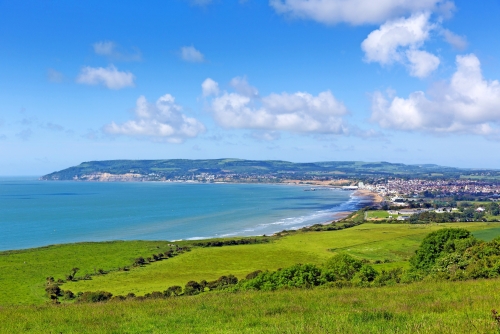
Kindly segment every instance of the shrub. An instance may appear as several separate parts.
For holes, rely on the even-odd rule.
[[[98,291],[92,292],[88,291],[83,293],[78,297],[77,302],[82,303],[90,303],[103,302],[108,300],[111,299],[112,295],[111,293],[104,291]]]
[[[163,293],[165,297],[178,296],[182,293],[182,288],[179,286],[172,286],[163,292]]]
[[[247,280],[252,279],[256,277],[261,273],[262,273],[262,270],[259,270],[252,272],[245,276],[247,277],[245,277]]]
[[[455,250],[454,243],[456,239],[465,239],[470,237],[470,232],[461,228],[451,228],[449,229],[444,229],[433,232],[426,236],[417,250],[414,256],[410,259],[410,263],[413,269],[429,271],[437,259],[441,256],[443,252],[451,252]]]
[[[45,289],[46,293],[50,296],[61,296],[61,291],[60,287],[56,284],[48,284]]]
[[[346,254],[339,254],[334,256],[327,261],[324,266],[323,273],[323,277],[328,281],[345,280],[350,281],[363,265],[362,261],[356,259]]]
[[[194,295],[198,294],[203,291],[203,288],[198,282],[194,281],[190,281],[185,285],[184,294],[187,295]]]

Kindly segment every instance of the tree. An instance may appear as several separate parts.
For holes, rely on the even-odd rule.
[[[454,241],[457,239],[465,239],[470,237],[470,232],[461,228],[450,228],[433,232],[426,236],[417,250],[414,256],[409,260],[413,269],[428,271],[434,264],[437,259],[441,256],[443,252],[451,252],[455,250]]]

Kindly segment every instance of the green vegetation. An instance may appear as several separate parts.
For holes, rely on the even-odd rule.
[[[92,280],[80,280],[63,284],[60,288],[76,292],[107,290],[115,295],[125,295],[130,292],[141,295],[155,291],[163,291],[170,286],[184,286],[188,281],[215,280],[222,276],[232,274],[241,279],[251,272],[257,270],[274,270],[291,266],[298,263],[322,264],[335,253],[341,252],[349,254],[357,258],[381,262],[373,265],[377,270],[408,266],[408,260],[428,233],[446,227],[461,226],[486,236],[490,233],[498,233],[499,224],[491,223],[466,223],[460,224],[397,225],[379,224],[365,224],[343,230],[327,232],[294,232],[266,243],[218,247],[193,247],[191,251],[167,260],[155,261],[140,267],[131,267],[137,257],[147,258],[157,253],[169,250],[168,242],[134,241],[127,242],[85,243],[52,246],[27,250],[0,253],[0,305],[10,304],[43,303],[47,301],[44,289],[47,276],[65,280],[73,268],[79,268],[75,279],[83,278],[87,274],[92,274]],[[100,270],[110,273],[93,275]],[[125,267],[130,267],[130,271],[118,270]],[[190,244],[190,242],[177,243],[181,246]],[[383,263],[386,259],[391,262]]]
[[[176,159],[174,160],[125,160],[95,161],[85,162],[79,165],[46,175],[41,179],[50,180],[65,180],[82,179],[82,176],[97,173],[108,173],[116,175],[130,173],[141,174],[152,180],[164,178],[177,178],[190,177],[195,173],[206,173],[222,175],[237,174],[243,177],[254,176],[267,176],[272,175],[279,178],[311,179],[311,178],[335,176],[345,178],[386,177],[407,177],[427,179],[468,177],[488,179],[495,179],[500,177],[500,172],[491,170],[467,170],[428,164],[420,165],[408,165],[395,163],[379,162],[342,161],[305,163],[295,163],[284,161],[262,161],[230,159],[196,160]]]
[[[93,274],[100,269],[106,271],[115,270],[119,267],[128,266],[132,264],[135,258],[142,256],[149,256],[154,252],[168,249],[168,242],[162,241],[117,241],[118,242],[82,243],[57,245],[25,250],[0,252],[0,305],[10,304],[43,303],[47,300],[44,289],[46,278],[51,276],[57,279],[66,279],[67,275],[71,273],[72,268],[79,268],[77,275],[82,277],[87,274]]]
[[[499,279],[458,282],[441,281],[435,282],[424,282],[375,288],[323,288],[282,290],[269,292],[253,291],[234,293],[210,293],[179,298],[136,300],[90,304],[78,304],[7,307],[0,312],[0,332],[5,333],[172,333],[468,333],[497,333],[497,327],[490,311],[500,305],[500,297],[498,293]]]
[[[385,219],[389,218],[389,214],[388,214],[387,210],[375,210],[371,211],[366,211],[366,219],[370,220],[371,219]]]
[[[495,290],[500,272],[500,239],[484,242],[474,236],[489,240],[500,231],[500,223],[473,223],[419,224],[364,224],[333,231],[285,231],[276,237],[170,243],[137,241],[133,242],[87,243],[53,246],[30,250],[0,253],[0,304],[43,304],[37,305],[2,306],[0,314],[0,332],[155,332],[355,332],[399,332],[493,332],[497,328],[491,310],[500,307],[500,298]],[[64,304],[49,305],[49,295]],[[67,283],[56,283],[61,278]]]

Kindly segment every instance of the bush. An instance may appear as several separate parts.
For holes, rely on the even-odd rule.
[[[334,256],[327,261],[324,266],[323,275],[327,281],[345,280],[350,281],[361,268],[363,265],[362,261],[356,259],[346,254],[339,254]]]
[[[185,285],[184,294],[187,295],[194,295],[198,294],[203,291],[203,288],[198,282],[194,281],[190,281]]]
[[[179,286],[172,286],[163,292],[163,293],[165,297],[179,296],[182,292],[182,288]]]
[[[111,293],[104,291],[98,291],[92,292],[88,291],[83,293],[78,297],[77,302],[82,303],[90,303],[103,302],[108,300],[111,299],[112,295]]]
[[[410,263],[413,269],[429,271],[436,261],[442,254],[444,252],[451,252],[455,250],[455,239],[465,239],[471,236],[469,231],[461,228],[451,228],[449,229],[444,229],[433,232],[426,236],[417,250],[415,255],[410,259]]]

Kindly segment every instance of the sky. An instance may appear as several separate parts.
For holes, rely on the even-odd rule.
[[[232,158],[302,162],[325,161],[383,161],[413,164],[429,163],[466,168],[499,168],[500,126],[500,19],[500,3],[496,0],[469,1],[461,0],[254,0],[84,1],[0,1],[0,175],[41,175],[92,160],[130,159],[199,159]]]

